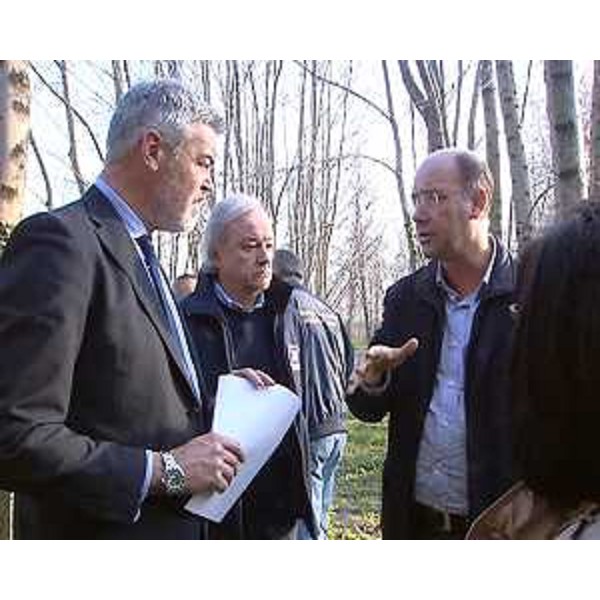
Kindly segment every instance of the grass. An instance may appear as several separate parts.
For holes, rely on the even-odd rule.
[[[373,425],[362,423],[350,417],[348,421],[349,436],[345,455],[337,479],[336,497],[330,520],[329,535],[330,539],[353,540],[380,539],[381,476],[386,443],[387,423]]]

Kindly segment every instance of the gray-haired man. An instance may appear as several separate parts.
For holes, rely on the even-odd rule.
[[[79,202],[48,214],[34,216],[16,229],[0,265],[0,487],[16,491],[16,536],[27,538],[202,538],[206,523],[182,510],[187,494],[226,489],[243,457],[237,442],[206,433],[205,398],[175,303],[153,251],[149,235],[156,230],[183,231],[192,225],[199,205],[212,193],[216,140],[222,124],[215,112],[178,82],[167,81],[138,84],[127,93],[118,106],[109,127],[107,165],[99,178]]]
[[[215,205],[205,232],[205,253],[201,279],[195,292],[183,302],[183,311],[207,381],[209,414],[212,410],[219,375],[238,369],[251,368],[267,374],[271,379],[296,391],[301,395],[300,314],[292,296],[292,287],[280,282],[272,282],[272,264],[274,248],[274,237],[270,219],[259,200],[238,194]],[[311,530],[315,531],[310,505],[310,488],[308,480],[308,438],[304,419],[300,414],[279,447],[221,526],[211,527],[211,535],[216,538],[275,539],[295,539],[298,522],[307,521]]]

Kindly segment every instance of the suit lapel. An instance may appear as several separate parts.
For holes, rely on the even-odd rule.
[[[154,326],[172,358],[184,377],[194,397],[196,395],[188,378],[186,369],[180,351],[172,337],[157,295],[136,250],[133,242],[120,218],[108,201],[96,188],[92,187],[84,197],[84,201],[92,222],[96,225],[96,232],[102,245],[130,280],[135,294],[140,304]]]

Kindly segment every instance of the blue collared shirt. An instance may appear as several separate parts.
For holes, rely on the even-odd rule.
[[[438,267],[437,282],[446,295],[446,322],[433,395],[426,418],[417,462],[415,496],[416,502],[458,515],[467,515],[469,511],[468,496],[468,468],[466,446],[466,425],[464,392],[466,359],[475,315],[479,307],[481,291],[489,282],[496,256],[496,244],[493,240],[493,251],[487,271],[478,289],[467,297],[460,298],[445,280],[441,266]]]
[[[227,292],[219,282],[215,280],[214,285],[214,289],[218,300],[226,307],[240,312],[251,313],[264,307],[265,301],[264,293],[260,293],[251,309],[243,306],[230,295]]]

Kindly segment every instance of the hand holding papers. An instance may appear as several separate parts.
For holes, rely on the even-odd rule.
[[[193,497],[185,507],[189,511],[219,524],[281,442],[301,407],[300,399],[284,387],[277,385],[260,390],[243,378],[229,375],[220,377],[216,400],[215,413],[213,423],[213,431],[238,441],[242,448],[246,459],[230,486],[223,494],[198,495]]]

